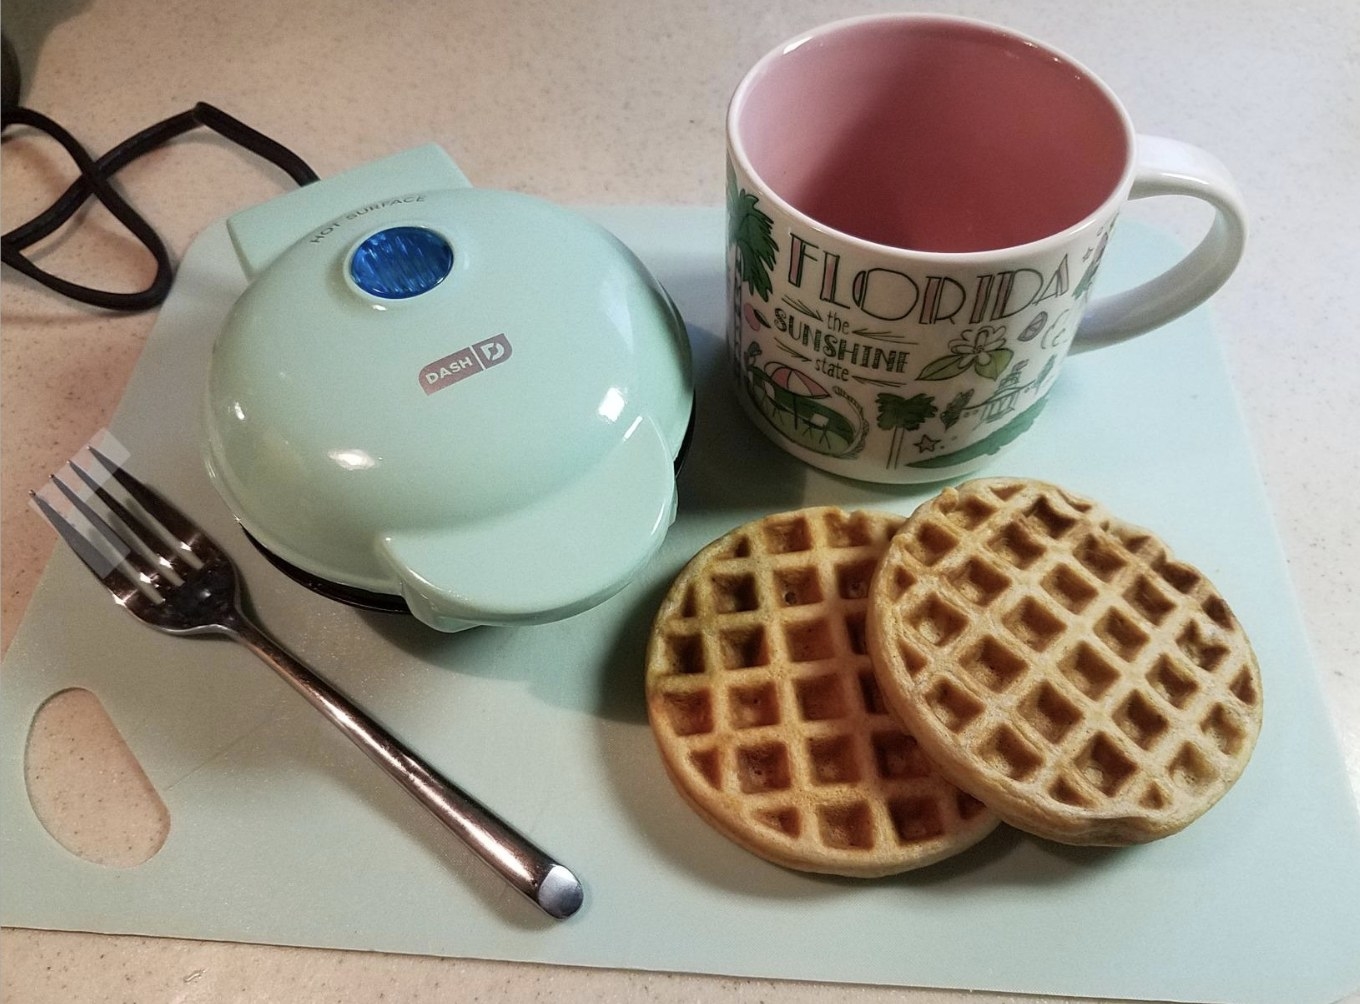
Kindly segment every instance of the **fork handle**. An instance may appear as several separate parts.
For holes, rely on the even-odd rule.
[[[379,724],[323,678],[311,670],[243,615],[221,626],[226,634],[250,649],[281,676],[420,803],[516,889],[552,917],[562,919],[574,914],[583,901],[583,889],[575,875],[402,745]]]

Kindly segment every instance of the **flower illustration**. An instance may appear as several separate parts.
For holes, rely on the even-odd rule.
[[[948,344],[951,354],[970,357],[976,365],[989,365],[993,352],[1005,346],[1005,328],[993,329],[987,326],[981,326],[969,337],[967,332],[961,337]]]
[[[985,325],[974,329],[966,330],[948,345],[949,355],[938,358],[924,368],[917,379],[924,380],[945,380],[972,370],[980,376],[992,380],[997,379],[1009,364],[1014,353],[1006,347],[1005,326],[992,327]]]

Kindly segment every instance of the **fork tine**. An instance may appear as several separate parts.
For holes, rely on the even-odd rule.
[[[156,572],[140,553],[128,543],[126,539],[70,487],[54,475],[50,479],[62,493],[91,525],[136,573],[143,583],[154,586],[156,582]]]
[[[73,460],[67,464],[108,508],[112,514],[154,554],[160,564],[174,571],[182,577],[191,567],[179,553],[181,546],[172,547],[136,517],[89,474]]]
[[[137,503],[151,516],[160,522],[180,544],[182,548],[203,560],[211,556],[208,552],[215,550],[215,546],[205,533],[171,504],[90,444],[89,451],[110,473]]]
[[[105,586],[111,590],[119,601],[125,603],[132,594],[140,592],[136,584],[117,567],[117,562],[98,548],[44,498],[36,492],[30,491],[30,497],[39,511],[78,557]]]

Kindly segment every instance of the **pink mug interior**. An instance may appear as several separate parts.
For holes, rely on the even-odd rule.
[[[804,215],[833,230],[879,244],[922,251],[965,252],[1017,247],[1062,231],[1091,215],[1118,189],[1131,155],[1132,133],[1125,114],[1102,84],[1076,64],[1030,41],[980,23],[925,16],[887,16],[844,22],[773,52],[752,71],[735,97],[730,119],[733,139],[760,183]]]

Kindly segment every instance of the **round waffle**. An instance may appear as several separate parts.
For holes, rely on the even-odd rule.
[[[1149,841],[1179,831],[1210,808],[1240,776],[1256,742],[1263,712],[1259,667],[1239,622],[1205,575],[1176,558],[1152,533],[1117,520],[1096,503],[1040,481],[981,479],[947,490],[915,511],[895,537],[872,582],[867,637],[885,699],[947,776],[1015,827],[1064,843],[1119,845]]]
[[[770,516],[739,527],[701,550],[680,573],[658,610],[647,650],[646,687],[649,716],[665,767],[681,794],[716,829],[752,852],[788,868],[853,876],[878,876],[916,868],[943,859],[979,841],[998,821],[976,800],[947,782],[883,705],[869,659],[865,631],[870,577],[903,517],[885,513],[843,511],[829,506]]]

